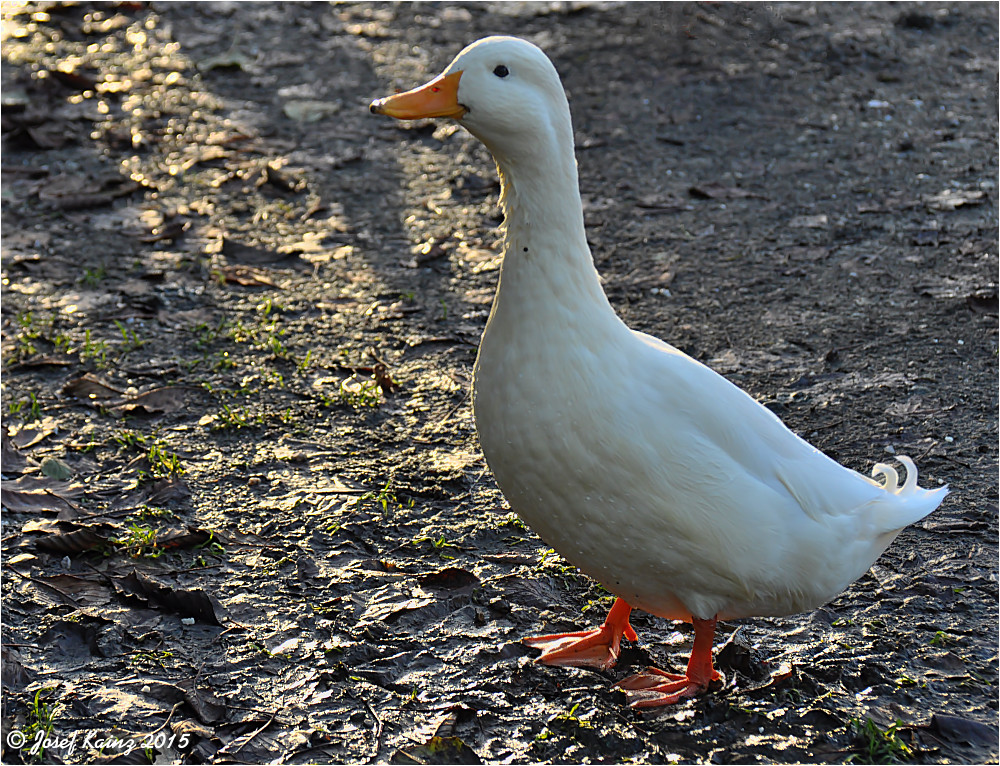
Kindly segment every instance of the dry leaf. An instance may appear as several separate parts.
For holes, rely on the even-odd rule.
[[[201,589],[189,589],[175,588],[158,583],[140,572],[135,571],[123,578],[112,578],[115,587],[127,597],[136,598],[152,606],[158,606],[172,612],[185,616],[189,616],[207,624],[222,626],[220,617],[225,618],[225,610],[214,598]]]
[[[478,577],[467,570],[457,567],[447,567],[445,568],[418,578],[420,585],[428,588],[453,590],[466,588],[476,585],[480,582]]]
[[[285,261],[289,267],[298,261],[297,254],[292,252],[283,252],[249,245],[229,239],[224,239],[220,251],[231,265],[234,262],[251,266],[266,264],[271,265],[280,264]]]
[[[19,474],[23,473],[27,466],[27,459],[17,448],[4,429],[0,434],[0,442],[2,442],[2,456],[0,456],[0,464],[2,464],[4,474]]]
[[[290,100],[283,106],[283,111],[286,116],[294,120],[308,124],[321,121],[340,111],[341,106],[340,102],[330,102],[314,100]]]
[[[731,187],[716,183],[708,183],[690,187],[688,191],[692,197],[703,199],[733,199],[760,196],[746,190],[736,187]]]
[[[82,376],[68,381],[61,390],[64,394],[78,399],[91,401],[101,399],[116,398],[122,396],[123,392],[108,385],[91,373],[87,373]]]
[[[72,519],[82,514],[82,509],[69,498],[79,496],[83,491],[82,485],[53,480],[49,478],[41,479],[27,476],[23,476],[16,481],[4,481],[0,487],[0,501],[9,512],[31,513],[56,512],[59,519]]]
[[[828,217],[824,214],[818,214],[816,215],[806,215],[793,217],[787,224],[788,228],[825,228],[828,224]]]
[[[219,272],[223,278],[228,283],[234,283],[243,286],[262,286],[279,287],[271,278],[266,270],[254,267],[246,266],[232,266],[226,265]]]
[[[47,520],[40,520],[23,525],[22,533],[35,532],[43,532],[44,536],[35,540],[35,546],[40,549],[64,555],[83,552],[108,543],[112,535],[112,528],[105,524],[82,525],[65,522],[54,522]]]
[[[182,386],[166,386],[152,389],[129,399],[125,402],[112,408],[112,412],[118,415],[140,409],[148,414],[157,414],[173,412],[184,407],[186,395],[186,388]]]
[[[972,190],[947,189],[934,195],[925,196],[923,200],[928,209],[939,211],[952,211],[962,206],[982,204],[986,198],[986,192],[978,189]]]
[[[38,443],[58,430],[58,425],[56,419],[50,416],[46,417],[29,425],[25,425],[10,434],[10,439],[15,447],[19,449],[25,449]]]

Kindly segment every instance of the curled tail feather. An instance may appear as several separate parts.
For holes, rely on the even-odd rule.
[[[905,482],[901,488],[898,484],[899,477],[897,471],[890,465],[883,463],[874,464],[871,475],[874,479],[881,475],[885,478],[884,489],[889,492],[899,495],[907,495],[914,494],[917,488],[917,469],[913,461],[908,456],[898,455],[897,460],[905,467]]]
[[[899,475],[895,468],[887,464],[879,463],[874,466],[871,473],[873,480],[884,477],[883,489],[899,500],[889,505],[879,503],[884,509],[881,519],[881,525],[885,531],[898,530],[924,517],[936,508],[948,493],[948,486],[943,486],[933,490],[923,489],[917,486],[918,473],[915,464],[909,457],[900,455],[896,459],[905,467],[905,482],[899,486]]]

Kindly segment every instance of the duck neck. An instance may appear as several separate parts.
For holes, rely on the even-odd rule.
[[[504,253],[500,279],[503,291],[498,290],[497,309],[505,294],[518,303],[534,297],[546,304],[562,304],[565,308],[584,307],[590,312],[604,308],[613,313],[600,284],[586,237],[571,131],[559,141],[545,142],[529,157],[520,157],[516,161],[496,156],[501,182],[501,204],[504,214]]]

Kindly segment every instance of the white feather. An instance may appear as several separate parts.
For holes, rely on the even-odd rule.
[[[478,432],[487,460],[512,508],[554,549],[631,604],[663,617],[679,619],[789,614],[814,608],[837,595],[870,566],[902,528],[937,508],[948,489],[920,490],[914,463],[900,455],[907,476],[902,487],[894,467],[878,463],[870,479],[836,463],[787,429],[777,417],[727,380],[668,344],[625,327],[609,305],[592,262],[584,230],[568,104],[554,66],[536,47],[515,38],[486,38],[463,51],[446,71],[463,71],[457,99],[469,110],[460,122],[484,142],[496,158],[503,185],[501,200],[506,215],[504,257],[496,296],[475,367],[473,404]],[[509,69],[509,77],[494,74],[498,63]]]

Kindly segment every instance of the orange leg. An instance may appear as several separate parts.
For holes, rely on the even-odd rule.
[[[707,690],[712,681],[723,680],[723,675],[713,668],[712,647],[717,618],[705,620],[692,617],[695,633],[694,643],[685,675],[672,674],[655,668],[649,668],[644,672],[625,679],[615,685],[625,691],[631,707],[637,709],[670,705],[686,698],[693,697]]]
[[[523,639],[522,643],[542,650],[542,654],[535,660],[543,664],[582,667],[608,668],[616,664],[619,654],[620,641],[623,635],[631,641],[636,641],[638,637],[628,621],[632,607],[619,597],[613,605],[606,619],[600,628],[587,631],[539,636]]]

